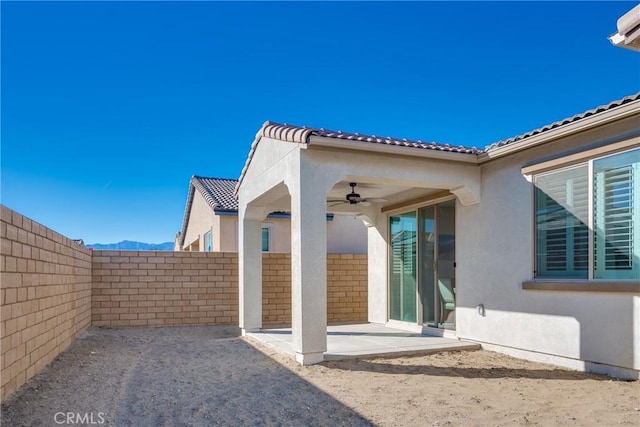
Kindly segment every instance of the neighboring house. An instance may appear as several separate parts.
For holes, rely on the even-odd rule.
[[[236,252],[238,248],[238,203],[233,194],[238,180],[230,179],[193,176],[190,181],[188,194],[182,228],[176,235],[174,250],[182,251]],[[367,253],[367,231],[362,221],[352,215],[327,215],[326,220],[328,240],[327,253]],[[261,250],[267,252],[291,252],[290,214],[286,212],[271,212],[261,224]]]
[[[368,227],[368,321],[429,334],[449,336],[482,343],[483,347],[520,357],[637,379],[640,371],[640,93],[480,149],[362,135],[266,122],[257,134],[237,187],[240,216],[240,325],[244,333],[261,328],[260,224],[266,211],[283,210],[291,211],[292,229],[293,346],[298,361],[305,364],[320,362],[326,349],[326,248],[325,217],[327,213],[348,213],[364,219]],[[362,198],[374,198],[377,203],[329,205],[326,201],[341,196],[349,182],[356,182]]]

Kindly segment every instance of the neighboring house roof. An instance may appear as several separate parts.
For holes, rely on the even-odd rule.
[[[238,211],[238,202],[234,195],[234,191],[238,181],[234,179],[216,178],[203,177],[194,175],[191,179],[189,184],[189,188],[182,228],[179,234],[179,244],[181,248],[184,244],[186,230],[189,220],[196,188],[213,210],[214,211]]]
[[[192,185],[200,192],[210,206],[215,211],[238,211],[238,203],[233,193],[238,181],[234,179],[213,178],[193,176],[191,180]]]
[[[557,128],[568,125],[595,115],[612,110],[623,105],[636,101],[640,101],[640,92],[587,111],[528,132],[495,143],[488,146],[483,150],[474,147],[454,146],[432,142],[428,143],[420,140],[415,141],[388,137],[384,138],[371,135],[326,130],[322,128],[315,128],[285,124],[280,124],[268,121],[264,123],[257,133],[251,147],[234,193],[236,194],[254,155],[257,145],[262,137],[270,138],[293,143],[308,144],[311,137],[316,136],[351,141],[357,141],[375,144],[382,144],[390,146],[406,147],[473,155],[478,156],[507,145],[516,143]]]

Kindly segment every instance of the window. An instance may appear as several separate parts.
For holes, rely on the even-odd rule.
[[[268,227],[263,226],[262,229],[262,251],[267,253],[270,249],[270,227],[266,226]]]
[[[574,166],[535,176],[536,277],[545,278],[608,279],[640,279],[640,175],[640,148],[593,160]]]
[[[204,237],[204,241],[205,251],[210,252],[212,251],[212,235],[211,231],[209,231],[205,233]]]

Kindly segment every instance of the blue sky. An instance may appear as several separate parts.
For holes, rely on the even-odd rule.
[[[155,243],[172,240],[181,225],[191,175],[238,178],[257,130],[267,120],[339,130],[481,147],[640,91],[640,54],[611,46],[606,37],[616,31],[616,20],[638,2],[419,2],[397,3],[371,2],[232,2],[67,2],[1,2],[1,139],[1,203],[71,238],[82,238],[89,243],[135,240]]]

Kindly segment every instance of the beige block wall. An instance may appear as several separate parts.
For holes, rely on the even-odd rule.
[[[91,252],[63,236],[19,214],[4,206],[0,206],[0,232],[1,250],[0,254],[1,354],[1,397],[6,397],[36,374],[71,344],[91,323]]]
[[[329,323],[346,322],[367,322],[368,318],[368,262],[366,254],[329,254],[327,261],[327,317]]]
[[[137,251],[94,251],[93,265],[92,321],[94,326],[162,326],[218,324],[238,324],[238,253],[169,252]],[[327,260],[328,322],[367,322],[367,255],[329,254]],[[263,253],[263,324],[291,324],[291,254],[277,253]]]
[[[238,324],[238,255],[234,252],[94,251],[90,251],[67,238],[5,207],[0,204],[0,292],[1,336],[0,340],[1,396],[6,397],[36,374],[68,347],[92,324],[96,326],[156,326],[226,324]],[[328,322],[367,321],[367,255],[329,254],[327,260]],[[285,253],[263,253],[263,323],[268,324],[291,324],[291,257]]]
[[[349,322],[367,322],[368,315],[367,308],[367,256],[360,254],[327,254],[327,319],[328,323]],[[263,324],[272,324],[291,325],[291,259],[290,254],[274,254],[263,254]]]
[[[97,326],[158,326],[224,324],[238,323],[238,258],[237,253],[206,252],[127,251],[94,251],[93,262],[92,325]]]

